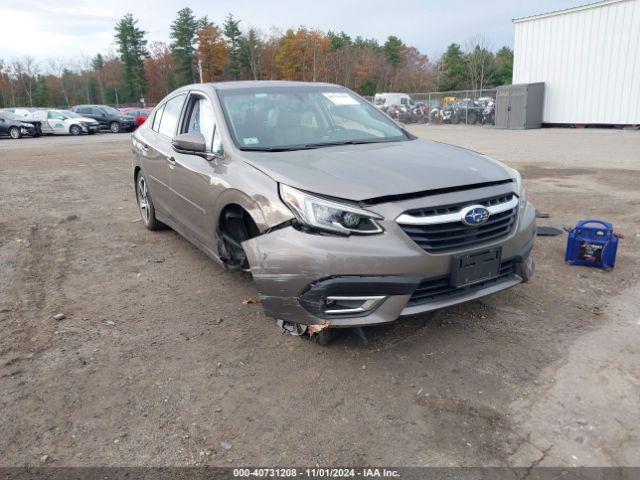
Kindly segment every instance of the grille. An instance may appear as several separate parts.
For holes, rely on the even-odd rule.
[[[517,213],[517,204],[514,208],[498,213],[493,213],[484,224],[477,226],[469,226],[460,221],[441,223],[433,223],[425,225],[415,225],[399,224],[403,231],[417,244],[426,251],[435,253],[465,247],[470,247],[507,236],[511,231],[515,222]],[[426,217],[432,217],[457,213],[463,208],[472,204],[477,204],[489,207],[509,202],[514,198],[514,194],[507,194],[473,202],[468,202],[437,207],[407,211],[406,214],[419,218]]]
[[[410,298],[408,302],[407,306],[414,306],[467,294],[502,282],[514,275],[515,271],[515,264],[513,260],[502,262],[499,274],[494,277],[475,284],[459,288],[452,287],[449,282],[449,276],[425,279],[420,283]]]

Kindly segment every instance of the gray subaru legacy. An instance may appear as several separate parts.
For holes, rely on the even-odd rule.
[[[176,90],[161,101],[144,124],[133,133],[133,174],[140,213],[147,228],[155,230],[168,225],[224,266],[251,271],[265,312],[292,334],[310,333],[321,343],[328,343],[334,328],[380,324],[482,297],[530,280],[535,266],[530,256],[535,236],[535,208],[527,201],[520,173],[482,154],[446,144],[419,139],[353,92],[333,84],[269,81],[194,84]]]

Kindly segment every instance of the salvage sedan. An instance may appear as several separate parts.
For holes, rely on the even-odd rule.
[[[29,122],[25,119],[9,111],[0,111],[0,135],[8,135],[13,139],[17,139],[22,138],[23,135],[36,136],[38,134],[36,126]]]
[[[53,135],[79,135],[84,133],[89,134],[94,134],[99,131],[99,123],[91,118],[87,118],[68,110],[46,110],[42,109],[34,112],[27,116],[27,120],[35,120],[40,122],[42,134]]]
[[[472,300],[528,281],[533,273],[532,249],[535,235],[535,208],[527,201],[519,172],[478,153],[437,142],[418,139],[349,89],[329,84],[260,81],[189,85],[170,94],[154,109],[148,121],[133,133],[133,173],[139,209],[146,227],[154,231],[167,224],[226,267],[251,271],[266,314],[276,319],[281,327],[294,334],[309,333],[322,344],[329,343],[334,328],[380,324]]]

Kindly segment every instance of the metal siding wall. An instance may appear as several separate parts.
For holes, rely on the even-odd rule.
[[[545,82],[545,95],[543,121],[547,123],[557,123],[640,124],[640,0],[627,0],[576,11],[515,22],[515,27],[513,84]]]

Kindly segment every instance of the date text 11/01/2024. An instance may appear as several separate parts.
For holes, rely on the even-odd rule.
[[[280,478],[293,478],[297,477],[304,478],[354,478],[358,477],[365,478],[399,478],[400,474],[397,470],[382,468],[363,468],[359,469],[351,468],[306,468],[302,469],[294,468],[239,468],[233,470],[233,476],[238,478],[247,477]]]

